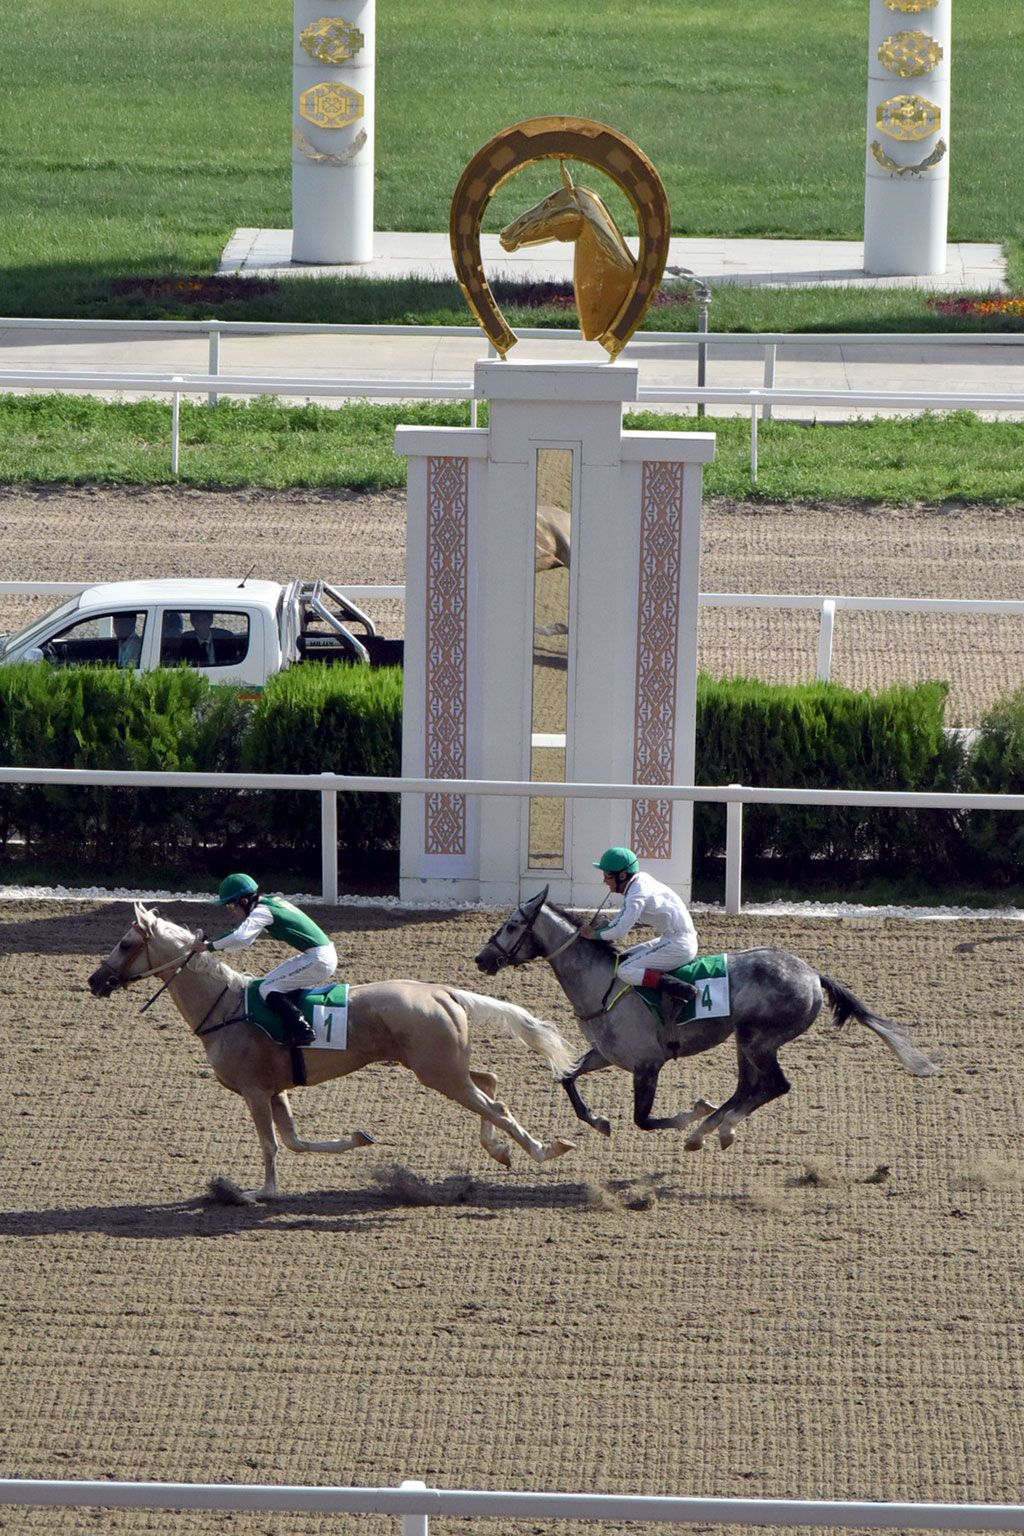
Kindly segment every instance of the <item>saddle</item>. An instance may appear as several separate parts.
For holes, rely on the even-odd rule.
[[[305,991],[300,999],[300,1007],[304,1018],[325,1037],[324,1043],[330,1043],[331,1014],[343,1014],[348,1004],[348,983],[333,983],[327,986]],[[249,978],[245,994],[246,1019],[261,1028],[277,1044],[286,1044],[283,1021],[280,1015],[264,1001],[259,992],[261,978]]]
[[[723,953],[701,956],[667,973],[695,987],[696,993],[690,1002],[681,1004],[669,998],[661,991],[640,985],[635,989],[657,1018],[663,1032],[699,1018],[726,1017],[730,1012],[727,954]]]

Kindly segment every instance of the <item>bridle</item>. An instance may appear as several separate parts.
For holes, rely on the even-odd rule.
[[[126,976],[105,960],[100,961],[100,968],[108,970],[111,974],[111,987],[127,987],[131,982],[152,977],[159,974],[169,967],[177,966],[174,976],[187,964],[193,952],[190,946],[179,953],[156,965],[152,965],[149,947],[150,938],[136,919],[132,924],[130,931],[134,930],[141,938],[148,969]],[[124,964],[127,964],[130,957],[126,956]],[[165,985],[175,978],[172,976]]]
[[[499,941],[501,932],[507,926],[509,919],[488,941],[488,945],[497,950],[507,964],[515,965],[529,963],[533,960],[542,959],[550,962],[571,946],[580,936],[580,927],[575,928],[567,938],[548,954],[538,953],[518,962],[515,958],[521,945],[533,931],[535,920],[544,903],[542,902],[531,917],[527,918],[521,903],[517,908],[515,914],[522,919],[524,926],[511,948],[504,947]],[[593,915],[595,919],[612,893],[608,892]]]
[[[157,965],[152,965],[149,949],[150,937],[136,919],[130,926],[141,937],[148,969],[125,976],[106,960],[100,961],[100,968],[110,972],[111,991],[119,987],[126,987],[132,982],[159,975],[169,967],[173,967],[172,973],[139,1011],[144,1013],[177,977],[193,957],[194,951],[190,946]],[[210,1026],[206,1023],[228,989],[226,985],[217,996],[193,1031],[197,1035],[205,1035],[215,1032],[231,1023],[242,1021],[245,1014],[231,1017]],[[124,964],[129,963],[126,955]]]

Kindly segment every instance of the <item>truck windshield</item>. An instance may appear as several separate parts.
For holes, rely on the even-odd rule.
[[[51,610],[22,629],[7,636],[0,647],[0,657],[14,651],[31,645],[36,637],[49,630],[54,626],[58,627],[78,610],[82,594],[76,594],[55,609]]]

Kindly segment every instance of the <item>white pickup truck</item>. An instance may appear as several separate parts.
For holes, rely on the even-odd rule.
[[[205,673],[213,683],[258,690],[270,675],[303,660],[397,665],[402,659],[402,642],[379,637],[372,620],[336,588],[322,580],[295,580],[285,585],[263,580],[162,578],[88,586],[18,632],[0,637],[0,665],[39,659],[54,665],[96,663],[148,671],[159,666],[190,665]]]

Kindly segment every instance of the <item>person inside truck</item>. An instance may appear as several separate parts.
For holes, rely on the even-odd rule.
[[[303,1016],[299,1004],[303,991],[330,983],[339,963],[333,942],[303,911],[284,898],[261,896],[257,882],[244,872],[227,876],[219,886],[217,905],[226,907],[236,926],[210,941],[198,936],[192,947],[194,952],[232,952],[246,949],[264,932],[298,951],[263,976],[259,986],[260,996],[282,1018],[286,1043],[308,1047],[315,1038],[315,1032]]]
[[[113,629],[117,642],[117,650],[116,663],[119,668],[138,668],[141,659],[142,639],[136,631],[137,613],[126,612],[113,614]]]
[[[191,627],[191,633],[185,637],[187,648],[182,648],[188,660],[195,660],[200,666],[213,666],[218,664],[217,636],[213,632],[213,614],[205,610],[191,612],[189,616]]]

